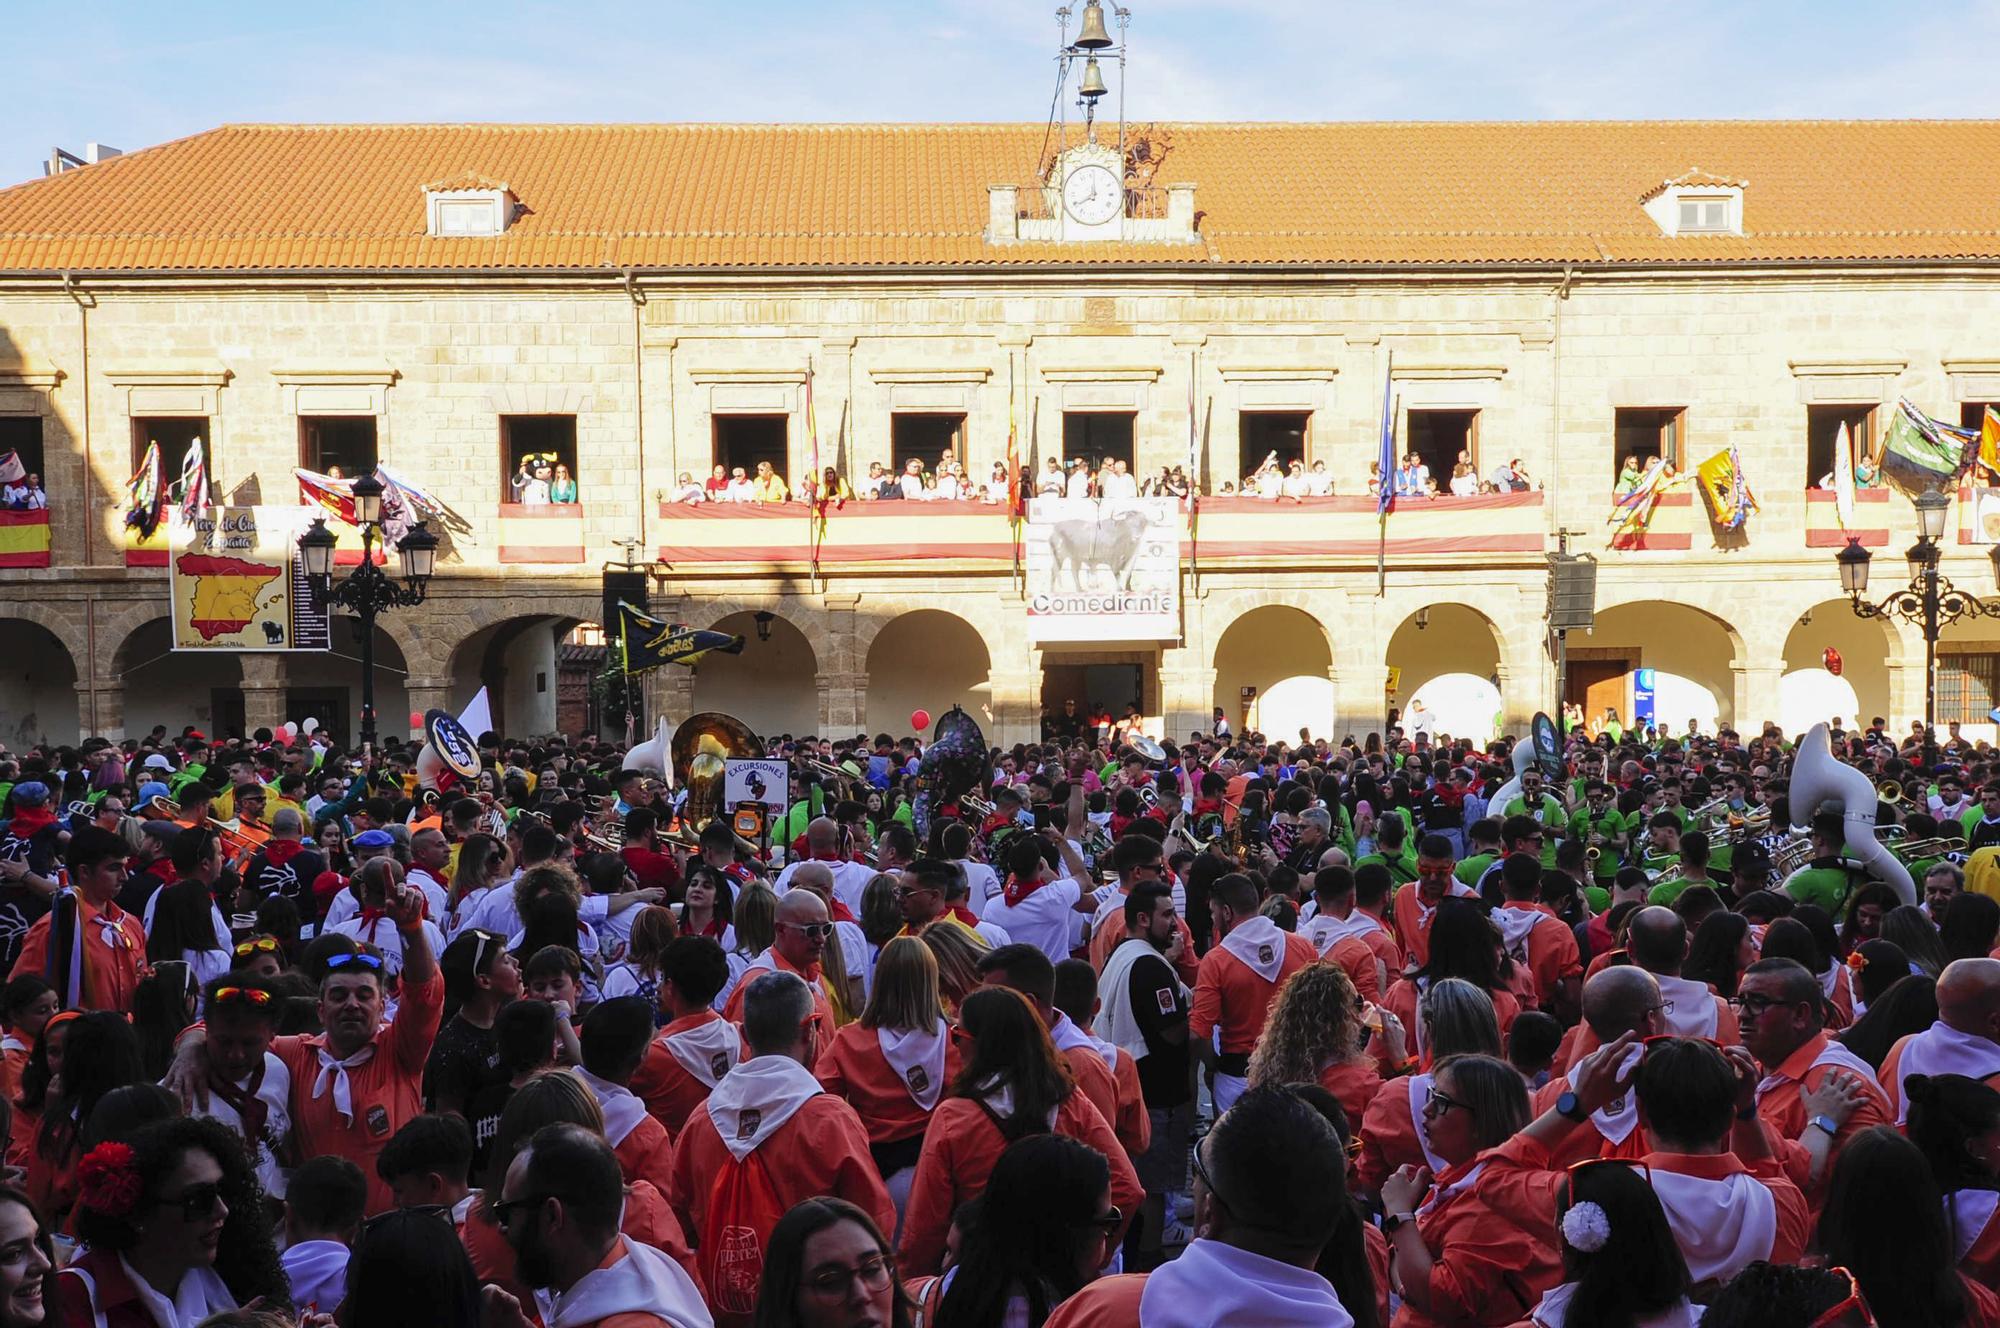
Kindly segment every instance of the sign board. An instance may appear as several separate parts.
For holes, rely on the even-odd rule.
[[[437,751],[447,767],[464,779],[475,779],[481,770],[480,754],[475,740],[455,717],[443,709],[433,708],[423,715],[423,724],[429,742]]]
[[[731,808],[747,803],[783,809],[789,794],[789,766],[785,760],[747,758],[726,760],[723,806]]]
[[[190,523],[174,517],[169,538],[169,589],[174,651],[262,651],[325,650],[330,648],[330,612],[324,605],[315,613],[296,542],[313,514],[304,507],[211,507]]]
[[[1179,549],[1182,526],[1177,501],[1171,498],[1092,499],[1039,497],[1031,502],[1024,532],[1027,604],[1030,642],[1179,640]]]
[[[1401,670],[1399,666],[1389,666],[1386,671],[1385,684],[1385,690],[1387,694],[1394,695],[1400,690]]]
[[[1643,728],[1655,722],[1655,671],[1646,667],[1633,672],[1634,728]]]

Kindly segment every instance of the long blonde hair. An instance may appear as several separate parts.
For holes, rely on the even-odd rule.
[[[1320,962],[1301,967],[1278,992],[1247,1067],[1250,1084],[1315,1083],[1328,1065],[1363,1059],[1358,993],[1347,973],[1336,964]]]
[[[885,945],[878,958],[869,999],[858,1021],[866,1029],[886,1028],[898,1032],[934,1030],[944,1014],[939,994],[938,964],[930,948],[915,937],[896,937]]]
[[[982,951],[964,928],[934,925],[924,929],[919,938],[932,955],[936,965],[940,998],[947,1009],[955,1010],[969,993],[979,988],[984,981],[977,967]]]

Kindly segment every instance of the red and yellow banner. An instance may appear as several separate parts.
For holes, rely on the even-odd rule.
[[[1813,489],[1806,492],[1806,548],[1843,548],[1851,537],[1870,548],[1886,547],[1890,539],[1890,490],[1884,486],[1857,490],[1853,492],[1854,514],[1852,527],[1843,527],[1840,520],[1836,493],[1831,490]]]
[[[499,540],[498,561],[503,564],[575,564],[583,561],[585,555],[582,507],[574,503],[533,505],[501,504],[499,508]]]
[[[51,564],[51,542],[48,510],[44,509],[27,511],[0,511],[0,568],[48,568]]]

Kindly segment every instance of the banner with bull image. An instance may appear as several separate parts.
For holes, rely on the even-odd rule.
[[[1175,498],[1090,499],[1041,497],[1031,503],[1024,534],[1029,631],[1032,643],[1179,639],[1179,548],[1182,523]]]

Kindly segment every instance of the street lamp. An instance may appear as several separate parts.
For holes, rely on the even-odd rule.
[[[367,474],[352,483],[355,517],[363,541],[360,565],[337,586],[332,583],[332,561],[337,539],[319,517],[297,541],[316,611],[329,604],[349,610],[361,621],[361,710],[360,739],[364,747],[372,747],[377,738],[374,696],[374,633],[376,617],[388,609],[418,606],[425,598],[434,569],[439,538],[421,521],[414,524],[397,545],[403,581],[400,586],[374,563],[373,546],[379,538],[386,544],[381,527],[382,482]]]
[[[1939,570],[1950,499],[1934,488],[1914,499],[1919,538],[1906,552],[1910,584],[1894,589],[1878,603],[1865,603],[1862,597],[1868,589],[1871,554],[1852,536],[1836,556],[1842,591],[1848,595],[1853,612],[1862,619],[1893,618],[1919,627],[1925,643],[1925,697],[1924,716],[1926,756],[1935,749],[1936,671],[1936,646],[1944,628],[1963,618],[2000,615],[2000,601],[1986,601],[1953,585]],[[2000,544],[1989,552],[1996,587],[2000,587]]]

